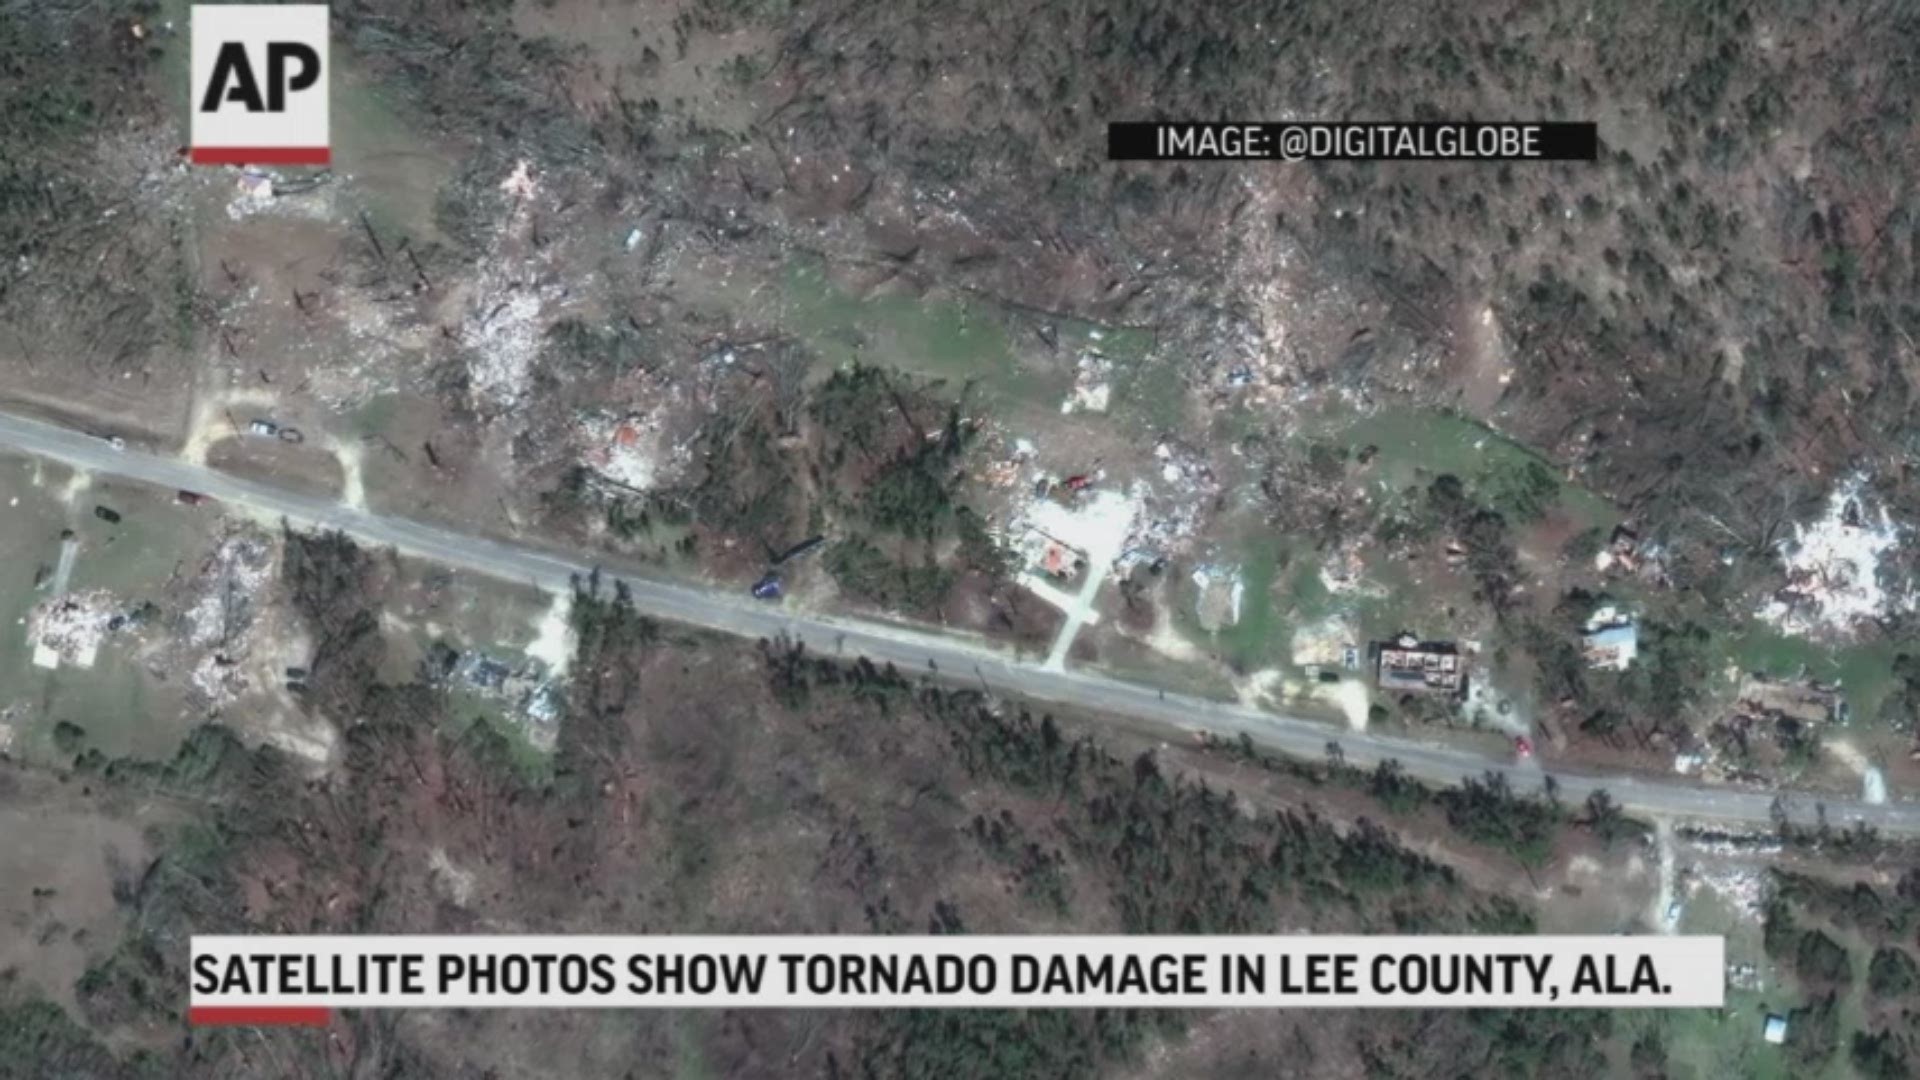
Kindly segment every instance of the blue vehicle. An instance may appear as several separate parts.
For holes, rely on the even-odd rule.
[[[774,572],[769,572],[752,586],[752,595],[756,598],[766,600],[775,600],[780,599],[783,593],[783,584],[779,575]]]

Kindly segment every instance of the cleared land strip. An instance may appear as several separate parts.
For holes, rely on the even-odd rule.
[[[1490,772],[1504,774],[1516,791],[1538,790],[1551,776],[1564,800],[1576,801],[1603,787],[1624,807],[1641,814],[1766,826],[1773,821],[1775,793],[1710,788],[1631,776],[1605,777],[1511,766],[1462,749],[1367,733],[1344,732],[1319,722],[1018,660],[980,638],[949,636],[877,622],[797,612],[752,600],[744,591],[707,589],[617,574],[595,561],[514,545],[292,492],[131,448],[117,449],[101,439],[33,420],[0,414],[0,445],[91,471],[201,494],[293,523],[339,530],[364,542],[479,573],[557,590],[599,567],[604,581],[620,580],[629,588],[635,607],[655,617],[749,638],[788,637],[816,653],[869,659],[1022,696],[1148,721],[1174,732],[1249,737],[1259,745],[1299,758],[1321,759],[1330,743],[1340,745],[1347,762],[1364,767],[1392,758],[1424,782],[1449,785]],[[1862,822],[1886,833],[1920,833],[1920,804],[1871,804],[1801,795],[1787,798],[1789,817],[1811,825],[1821,811],[1836,828]]]

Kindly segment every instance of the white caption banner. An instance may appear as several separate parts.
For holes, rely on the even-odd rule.
[[[1718,1007],[1724,1005],[1724,941],[1721,937],[1533,936],[1074,936],[662,936],[195,936],[192,941],[193,1008],[373,1008],[604,1007],[608,1008],[1071,1007],[1210,1008],[1313,1007]]]

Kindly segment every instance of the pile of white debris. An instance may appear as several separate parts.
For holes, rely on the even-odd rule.
[[[1191,576],[1197,590],[1196,615],[1202,629],[1211,632],[1238,625],[1241,616],[1245,586],[1243,573],[1239,567],[1205,564],[1195,568]]]
[[[620,416],[601,414],[582,417],[577,426],[583,450],[582,461],[599,476],[617,486],[638,491],[649,490],[670,478],[668,474],[688,457],[686,448],[669,446],[660,411]]]
[[[1711,892],[1743,919],[1757,922],[1763,914],[1771,884],[1771,877],[1764,864],[1767,859],[1778,852],[1777,845],[1737,845],[1719,841],[1693,843],[1689,855],[1694,857],[1689,874],[1691,888],[1702,888]]]
[[[33,663],[38,667],[53,669],[64,663],[84,669],[93,667],[100,647],[111,630],[116,605],[113,596],[105,590],[91,590],[52,598],[35,607],[28,616],[28,638],[33,646]]]
[[[1015,438],[1008,457],[985,468],[978,479],[1000,488],[1032,484],[1031,493],[1017,496],[1001,539],[1025,556],[1029,569],[1067,578],[1074,573],[1071,564],[1082,557],[1096,573],[1129,572],[1135,565],[1150,565],[1185,554],[1198,533],[1201,517],[1221,488],[1205,457],[1178,442],[1164,441],[1154,448],[1160,482],[1137,478],[1123,489],[1110,481],[1105,469],[1061,479],[1042,465],[1031,441]]]
[[[477,404],[508,408],[518,404],[529,387],[534,362],[539,353],[546,326],[542,314],[549,301],[558,298],[555,287],[544,288],[489,272],[479,281],[462,330],[462,340],[471,348],[469,371],[471,392]]]
[[[532,209],[541,194],[528,162],[522,160],[498,188],[513,201],[513,210],[494,235],[479,278],[467,287],[460,337],[468,352],[469,391],[476,405],[486,409],[509,409],[521,403],[531,385],[532,373],[549,328],[572,293],[555,269],[552,245],[540,247],[532,241]]]
[[[267,170],[252,166],[238,167],[234,189],[226,208],[228,219],[237,222],[262,215],[326,222],[337,220],[336,185],[330,182],[309,182],[288,181]]]
[[[186,613],[186,643],[196,651],[204,650],[194,661],[189,680],[210,709],[219,709],[250,688],[243,667],[251,652],[254,625],[262,594],[277,574],[276,546],[252,532],[237,532],[225,538],[203,564],[199,575],[200,595]]]
[[[1165,440],[1156,445],[1154,454],[1160,466],[1159,484],[1136,480],[1132,494],[1142,508],[1127,538],[1122,558],[1123,568],[1184,555],[1199,532],[1201,515],[1220,492],[1220,482],[1205,455],[1193,446],[1173,440]]]
[[[202,594],[187,613],[189,643],[199,647],[213,646],[236,639],[250,626],[256,598],[272,579],[276,568],[273,548],[265,541],[245,533],[238,533],[224,538],[201,567]]]
[[[1900,550],[1906,528],[1894,522],[1885,507],[1870,507],[1866,476],[1857,473],[1834,487],[1822,518],[1796,528],[1794,537],[1783,545],[1782,560],[1789,576],[1788,584],[1760,608],[1759,616],[1787,633],[1846,635],[1862,622],[1915,609],[1915,595],[1911,586],[1894,590],[1882,582],[1882,563]]]
[[[1091,349],[1077,361],[1075,381],[1069,396],[1062,404],[1061,411],[1064,415],[1075,412],[1106,413],[1111,399],[1112,362],[1096,350]]]
[[[1047,495],[1035,498],[1015,516],[1010,534],[1017,540],[1032,533],[1038,533],[1084,555],[1090,566],[1101,572],[1114,564],[1122,554],[1124,542],[1142,512],[1142,504],[1138,490],[1127,495],[1112,489],[1095,489],[1078,493],[1069,504]]]

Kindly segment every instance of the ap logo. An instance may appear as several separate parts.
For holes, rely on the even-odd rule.
[[[199,5],[193,5],[191,32],[191,161],[200,164],[279,164],[324,165],[330,163],[328,89],[328,8],[324,5]]]

